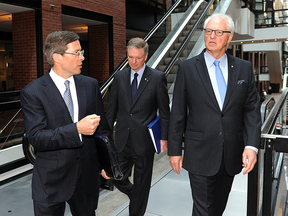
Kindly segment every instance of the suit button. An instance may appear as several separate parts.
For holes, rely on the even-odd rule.
[[[76,160],[79,160],[81,158],[77,157],[76,156]]]
[[[224,117],[224,114],[221,114],[221,117]]]
[[[128,126],[127,130],[131,129],[129,128]]]
[[[222,132],[219,132],[219,136],[223,135],[222,134]]]
[[[130,114],[130,117],[132,117],[132,114]]]

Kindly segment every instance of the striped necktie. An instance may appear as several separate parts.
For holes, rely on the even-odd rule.
[[[65,92],[64,93],[63,97],[68,109],[73,122],[74,122],[74,111],[72,98],[70,90],[70,85],[69,87],[70,81],[66,80],[64,83],[64,84],[66,88]]]

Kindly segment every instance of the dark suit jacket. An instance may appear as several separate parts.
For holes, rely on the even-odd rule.
[[[31,143],[37,153],[33,171],[32,186],[32,198],[37,201],[48,202],[61,202],[69,199],[74,191],[75,186],[79,169],[81,170],[85,186],[87,193],[99,193],[99,173],[97,151],[94,140],[94,136],[88,136],[82,135],[82,143],[80,140],[76,125],[71,118],[62,96],[50,76],[48,71],[45,75],[29,84],[21,91],[21,103],[24,116],[25,130],[30,143]],[[111,136],[110,128],[105,117],[102,99],[97,80],[92,78],[80,75],[74,75],[79,107],[79,120],[88,115],[93,114],[101,115],[101,121],[96,133],[98,133],[101,127],[102,134]]]
[[[178,71],[174,90],[169,132],[168,145],[168,154],[171,156],[177,156],[182,155],[182,142],[183,134],[185,134],[185,147],[184,152],[183,167],[191,173],[200,175],[211,176],[216,174],[219,170],[223,155],[226,169],[229,175],[234,175],[239,173],[242,168],[242,156],[245,146],[252,146],[258,148],[260,143],[261,124],[260,113],[260,99],[255,86],[251,63],[232,56],[227,53],[228,63],[228,82],[227,91],[222,111],[220,109],[216,99],[205,62],[204,55],[204,50],[201,54],[180,64]]]
[[[156,153],[147,128],[147,125],[153,121],[156,117],[158,108],[159,108],[161,127],[161,137],[164,141],[168,139],[168,129],[170,109],[169,108],[169,100],[167,90],[167,84],[166,75],[162,72],[150,68],[147,65],[144,72],[138,87],[133,104],[131,101],[131,95],[130,78],[131,68],[125,69],[116,73],[111,89],[109,97],[108,110],[107,108],[106,116],[110,126],[112,127],[116,119],[117,119],[115,139],[115,145],[118,152],[122,152],[127,142],[129,135],[135,152],[138,155],[142,156]]]

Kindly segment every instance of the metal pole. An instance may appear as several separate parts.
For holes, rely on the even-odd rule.
[[[266,147],[264,155],[264,162],[265,160],[264,167],[264,171],[263,190],[263,199],[262,210],[263,208],[262,215],[265,216],[270,216],[271,214],[271,204],[272,186],[272,182],[273,178],[272,171],[272,150],[271,139],[266,139]]]

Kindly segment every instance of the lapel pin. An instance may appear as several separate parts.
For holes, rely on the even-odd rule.
[[[146,79],[145,77],[145,81],[148,81],[147,77]]]
[[[233,68],[233,65],[231,65],[231,68]]]

